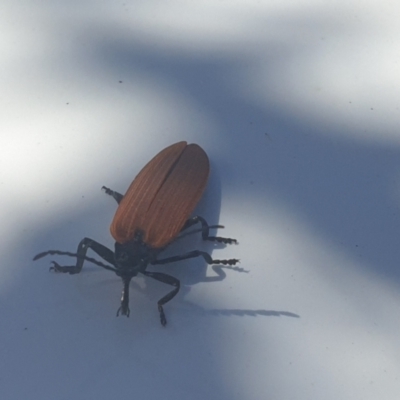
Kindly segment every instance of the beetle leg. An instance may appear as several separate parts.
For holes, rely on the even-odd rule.
[[[130,277],[126,278],[123,278],[123,283],[124,285],[122,293],[121,301],[121,305],[117,311],[117,315],[118,317],[120,313],[129,317],[130,313],[129,304],[129,286],[131,279]]]
[[[234,265],[240,261],[238,259],[234,259],[220,260],[214,259],[207,253],[199,250],[195,250],[185,254],[171,257],[151,262],[152,265],[161,264],[167,264],[167,263],[179,261],[187,259],[199,257],[199,256],[203,257],[206,262],[211,265],[213,264]]]
[[[114,265],[114,253],[103,245],[89,238],[85,238],[79,243],[76,255],[77,261],[75,266],[61,266],[53,261],[54,266],[49,269],[51,270],[72,274],[76,274],[81,272],[86,255],[88,249],[90,248],[106,261],[113,265]],[[115,268],[104,265],[97,264],[104,268],[115,272]]]
[[[196,224],[197,223],[201,223],[202,229],[202,239],[205,240],[212,241],[216,241],[220,243],[231,244],[237,244],[237,239],[219,237],[213,236],[209,236],[209,229],[210,227],[205,219],[199,216],[195,216],[187,220],[181,231],[181,232]]]
[[[165,326],[167,322],[163,308],[163,305],[170,301],[179,292],[180,286],[180,282],[178,279],[166,274],[157,272],[153,272],[143,271],[142,273],[146,276],[150,277],[161,282],[171,285],[175,287],[172,291],[158,301],[158,308],[160,316],[161,325]]]
[[[102,188],[105,192],[107,194],[111,196],[116,200],[119,205],[123,197],[123,195],[104,186]]]

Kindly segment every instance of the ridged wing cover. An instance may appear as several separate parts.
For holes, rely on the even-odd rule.
[[[195,208],[203,193],[207,183],[209,172],[209,161],[207,155],[201,147],[195,144],[188,145],[184,142],[179,142],[168,147],[155,156],[140,172],[129,187],[116,212],[110,228],[111,234],[117,242],[122,243],[132,240],[136,231],[140,229],[144,234],[143,241],[155,248],[161,248],[166,246],[178,235],[184,224]]]

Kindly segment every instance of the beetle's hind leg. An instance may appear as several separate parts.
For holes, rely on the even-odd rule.
[[[170,301],[170,300],[176,296],[180,289],[180,282],[178,279],[166,274],[157,272],[153,272],[143,271],[142,273],[146,276],[150,277],[161,282],[168,284],[175,287],[172,291],[158,301],[158,308],[160,316],[160,321],[163,326],[165,326],[167,322],[163,308],[163,305]]]
[[[104,186],[102,188],[103,191],[104,189],[105,193],[111,196],[116,200],[119,205],[123,197],[123,195]]]
[[[238,243],[236,239],[219,237],[215,236],[210,236],[209,233],[210,226],[209,225],[205,219],[199,216],[195,216],[187,220],[181,231],[181,232],[198,223],[201,223],[202,229],[201,227],[202,237],[203,240],[214,241],[221,243],[230,244],[236,244]]]
[[[85,259],[89,259],[85,256],[89,248],[92,250],[109,263],[114,266],[114,253],[109,249],[103,245],[89,238],[85,238],[79,243],[76,254],[69,254],[77,257],[76,266],[60,266],[57,262],[52,262],[54,266],[49,269],[54,271],[72,274],[76,274],[81,272]],[[115,268],[107,266],[99,262],[97,265],[115,272]]]

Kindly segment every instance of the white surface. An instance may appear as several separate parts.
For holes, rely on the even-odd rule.
[[[1,96],[0,107],[1,262],[0,267],[0,390],[2,399],[219,399],[346,399],[397,400],[400,395],[399,333],[400,329],[400,166],[399,3],[370,1],[261,1],[143,2],[109,2],[2,2],[0,17]],[[210,283],[204,277],[216,275],[200,261],[165,266],[165,270],[181,279],[184,286],[180,294],[165,307],[168,320],[166,329],[160,325],[155,302],[170,288],[141,278],[131,284],[131,318],[115,318],[122,283],[112,274],[89,264],[79,276],[49,274],[50,257],[33,264],[32,255],[47,249],[73,250],[84,235],[113,247],[108,229],[116,204],[99,190],[103,184],[123,192],[140,168],[163,147],[182,139],[201,144],[212,159],[213,172],[210,187],[198,210],[212,223],[225,224],[224,235],[239,239],[240,245],[212,250],[193,237],[169,250],[171,254],[192,248],[207,248],[215,258],[240,258],[245,273],[227,270],[224,280]]]

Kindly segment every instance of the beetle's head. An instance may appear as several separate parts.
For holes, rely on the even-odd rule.
[[[152,248],[143,242],[141,233],[139,231],[131,241],[122,244],[118,242],[115,243],[115,263],[116,267],[123,275],[136,276],[138,272],[144,271],[147,266],[152,260],[154,257],[154,252]]]

